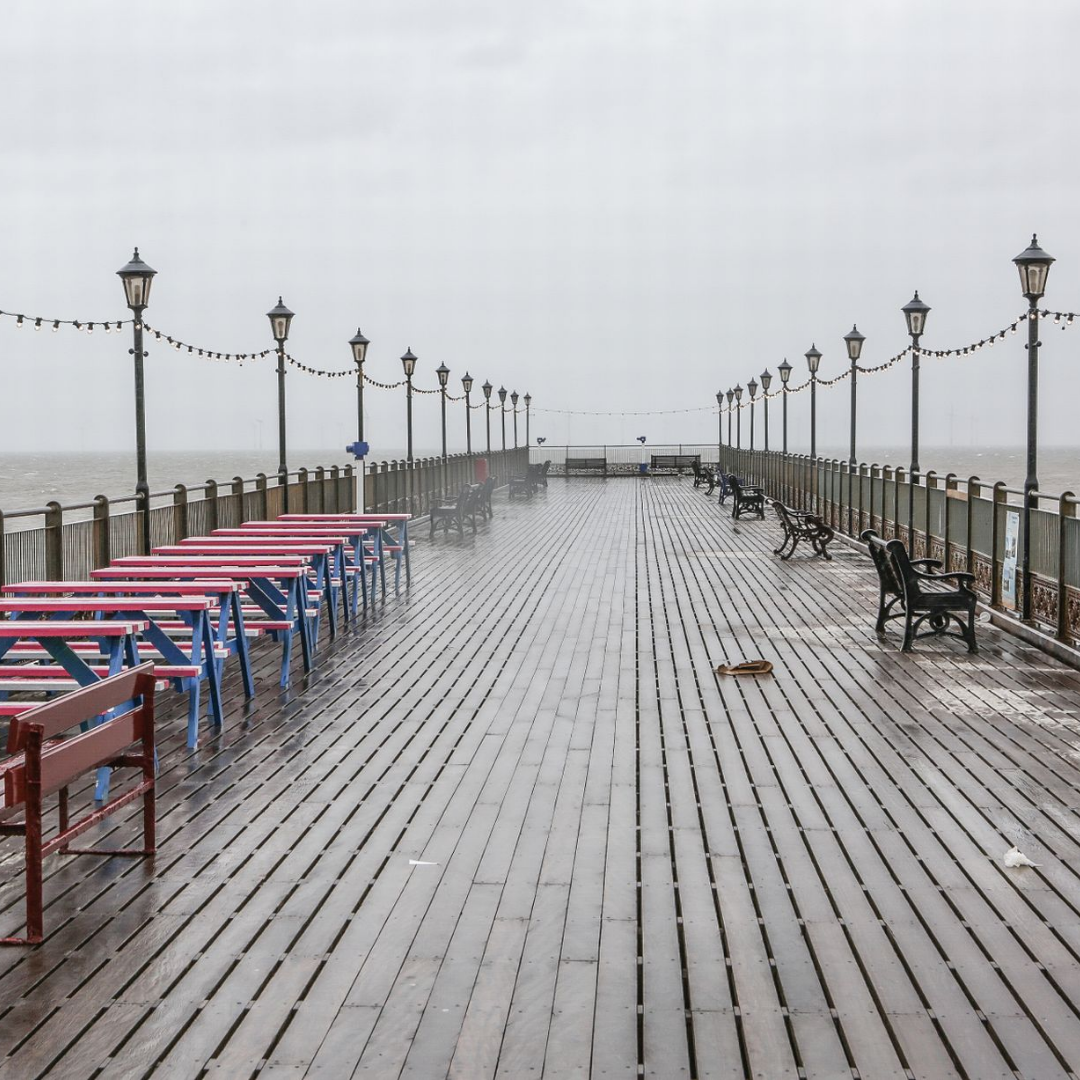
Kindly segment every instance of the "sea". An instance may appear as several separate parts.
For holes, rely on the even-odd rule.
[[[66,506],[90,501],[99,493],[112,499],[132,494],[136,482],[134,453],[108,452],[7,452],[0,456],[0,509],[6,514],[43,507],[52,500]],[[201,485],[211,478],[222,484],[237,476],[252,479],[261,471],[272,477],[278,468],[274,451],[216,451],[155,451],[148,455],[148,477],[152,493],[169,492],[178,483]],[[983,483],[1005,482],[1009,487],[1021,489],[1026,471],[1024,447],[947,447],[926,447],[920,454],[922,472],[933,470],[942,475],[952,472],[963,480],[976,475]],[[1080,492],[1080,447],[1048,447],[1040,449],[1038,471],[1041,491],[1048,493]],[[355,465],[351,455],[341,450],[290,450],[289,469]],[[910,451],[896,446],[861,449],[862,461],[907,466]],[[822,457],[847,459],[845,448],[824,446],[820,451]],[[379,457],[388,460],[405,458],[404,450],[390,451]],[[432,448],[417,449],[416,457],[433,456],[438,452]]]

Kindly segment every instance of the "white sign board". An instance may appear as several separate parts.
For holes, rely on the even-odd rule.
[[[1020,518],[1019,512],[1011,511],[1006,514],[1005,537],[1001,587],[1002,601],[1005,606],[1015,609],[1016,605],[1016,580],[1017,558]]]

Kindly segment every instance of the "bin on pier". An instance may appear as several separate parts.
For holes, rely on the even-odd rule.
[[[482,457],[477,457],[474,462],[474,478],[476,483],[482,483],[486,481],[488,477],[488,463],[486,458]]]

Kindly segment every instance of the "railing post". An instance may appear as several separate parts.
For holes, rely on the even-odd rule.
[[[1000,609],[1001,605],[1001,595],[1000,566],[997,553],[1001,527],[999,523],[999,506],[1007,503],[1007,495],[1004,482],[998,481],[993,487],[992,514],[991,545],[991,606]]]
[[[950,491],[957,491],[957,479],[955,474],[950,472],[945,478],[943,514],[943,564],[945,572],[952,572],[950,557],[951,553],[950,510]]]
[[[0,509],[0,587],[6,584],[6,553],[4,513]]]
[[[178,542],[188,536],[188,502],[187,489],[184,484],[180,483],[174,486],[173,507],[173,543]]]
[[[269,517],[267,481],[266,473],[258,472],[255,479],[256,491],[259,495],[260,507],[259,518],[266,521]]]
[[[63,580],[63,514],[61,505],[55,501],[50,501],[47,505],[45,517],[45,557],[46,579],[56,581]]]
[[[300,467],[297,472],[298,481],[298,485],[300,489],[300,496],[301,512],[306,513],[310,513],[309,498],[309,473],[307,467]]]
[[[924,474],[926,489],[924,504],[924,540],[923,557],[931,558],[931,490],[935,490],[937,486],[937,475],[934,470],[929,470]],[[913,550],[911,556],[916,557]]]
[[[911,479],[902,466],[897,466],[894,472],[895,481],[894,492],[894,524],[893,529],[894,537],[903,538],[900,521],[900,500],[901,486],[905,479],[910,483]],[[910,557],[915,558],[914,543],[915,528],[912,526],[908,531],[905,543],[909,551]]]
[[[1058,590],[1057,601],[1057,636],[1059,640],[1068,641],[1069,637],[1068,614],[1068,587],[1066,583],[1066,547],[1067,543],[1066,522],[1068,518],[1076,519],[1076,505],[1072,491],[1066,491],[1060,496],[1058,511],[1059,530],[1058,543],[1057,586]]]
[[[211,534],[220,527],[219,520],[219,492],[216,480],[211,479],[206,482],[205,491],[207,529]]]
[[[103,495],[99,495],[94,498],[93,515],[92,548],[93,552],[93,568],[107,567],[111,560],[110,507],[108,498]]]
[[[974,573],[974,556],[973,539],[974,517],[974,502],[981,492],[978,476],[970,476],[967,482],[966,529],[965,573]]]
[[[333,513],[340,512],[339,497],[339,488],[341,481],[341,470],[339,466],[333,465],[330,470],[330,489],[333,495],[332,502],[332,506],[327,507],[327,500],[325,496],[326,489],[324,486],[324,496],[322,502],[323,512],[329,512]]]

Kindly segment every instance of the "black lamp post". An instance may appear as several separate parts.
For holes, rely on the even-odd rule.
[[[135,247],[132,259],[118,273],[122,280],[126,302],[133,314],[133,346],[130,352],[134,359],[136,426],[136,456],[137,478],[136,490],[142,515],[141,523],[144,554],[150,554],[150,508],[146,456],[145,421],[144,360],[142,312],[147,307],[152,280],[156,272],[143,261]]]
[[[440,363],[436,371],[440,387],[441,411],[442,441],[442,456],[445,464],[447,456],[446,421],[446,391],[450,370],[444,363]]]
[[[727,438],[727,443],[729,450],[733,446],[732,437],[732,403],[734,399],[734,390],[730,388],[726,393],[726,398],[728,409]]]
[[[747,387],[750,397],[750,437],[749,448],[752,454],[755,448],[755,401],[758,388],[758,384],[756,380],[752,378],[748,382]]]
[[[283,506],[287,513],[289,507],[286,430],[285,379],[285,347],[294,313],[287,308],[279,295],[278,304],[267,313],[277,347],[278,364],[277,369],[278,399],[279,465],[278,469],[279,483],[283,488]]]
[[[356,334],[349,342],[357,369],[357,391],[358,441],[363,442],[364,437],[363,384],[363,366],[369,341],[358,328]]]
[[[531,445],[530,436],[530,416],[531,396],[527,391],[523,398],[525,406],[526,444],[527,447]]]
[[[407,393],[407,458],[411,466],[413,459],[412,399],[412,378],[418,358],[413,354],[410,347],[401,358],[406,379]]]
[[[783,466],[783,485],[786,492],[788,477],[788,408],[789,383],[792,367],[785,358],[778,368],[782,384],[782,444]],[[785,498],[790,500],[790,495],[785,494]]]
[[[856,467],[856,413],[857,401],[856,392],[857,366],[865,336],[857,330],[857,326],[853,324],[852,330],[844,337],[851,366],[850,441],[848,499],[848,533],[853,536],[853,478]]]
[[[474,380],[468,372],[462,379],[462,383],[464,392],[466,409],[466,423],[467,453],[471,456],[471,418],[470,395]]]
[[[1023,559],[1022,564],[1023,579],[1021,603],[1021,618],[1028,622],[1031,617],[1031,595],[1030,550],[1031,514],[1037,503],[1037,415],[1039,327],[1037,303],[1044,293],[1050,266],[1055,260],[1038,246],[1037,237],[1033,234],[1030,246],[1013,260],[1020,274],[1023,294],[1029,302],[1028,325],[1028,390],[1027,413],[1027,470],[1024,485],[1024,508],[1022,528]]]
[[[813,343],[811,348],[805,355],[809,368],[811,380],[811,438],[810,455],[812,459],[816,459],[816,389],[817,373],[822,355]]]
[[[734,388],[734,393],[736,404],[736,450],[741,452],[741,402],[743,394],[743,387],[739,384]]]
[[[493,387],[489,381],[485,381],[482,387],[485,399],[486,419],[486,436],[487,452],[490,456],[491,450],[490,413],[491,410],[490,399]]]
[[[517,407],[519,396],[516,390],[510,393],[513,412],[513,444],[515,451],[518,447],[517,424]]]
[[[447,489],[447,447],[446,424],[446,410],[447,394],[446,389],[450,370],[442,361],[436,371],[440,389],[441,421],[442,449],[442,488],[444,493]]]
[[[766,369],[760,376],[760,380],[763,397],[764,442],[764,450],[767,454],[769,450],[769,420],[768,393],[773,375]]]
[[[724,395],[723,391],[717,391],[716,396],[716,400],[718,407],[718,466],[722,460],[723,434],[723,409]]]
[[[502,436],[502,450],[504,454],[506,450],[506,435],[505,412],[505,403],[507,395],[507,390],[503,387],[499,387],[498,394],[500,402],[501,428]]]
[[[920,359],[919,340],[924,330],[926,317],[931,308],[921,301],[916,291],[911,301],[901,309],[905,316],[908,332],[912,340],[912,379],[911,456],[908,491],[908,542],[912,557],[915,557],[914,542],[914,492],[920,470],[919,457],[919,387]]]

